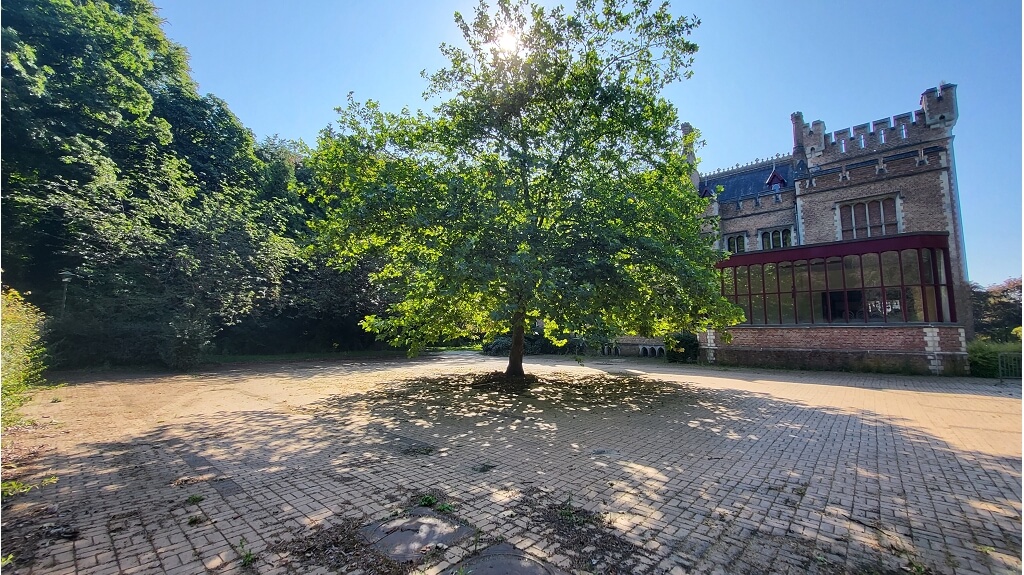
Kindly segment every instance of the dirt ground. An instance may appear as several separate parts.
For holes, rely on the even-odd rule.
[[[327,541],[323,534],[406,513],[422,493],[435,493],[455,522],[473,527],[475,540],[436,551],[403,568],[443,574],[487,543],[508,542],[531,557],[570,572],[640,572],[649,573],[848,572],[1020,573],[1021,387],[967,379],[710,369],[647,360],[594,358],[584,366],[562,357],[528,358],[528,371],[548,380],[523,395],[471,387],[471,375],[503,369],[503,360],[470,353],[449,353],[408,360],[318,361],[230,366],[184,375],[121,372],[58,374],[58,386],[40,390],[22,412],[34,425],[4,432],[4,480],[17,479],[32,490],[3,501],[3,556],[15,555],[4,573],[374,572],[365,565],[317,562],[308,541]]]

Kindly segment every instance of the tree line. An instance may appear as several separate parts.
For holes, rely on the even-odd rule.
[[[165,37],[154,6],[145,0],[70,2],[58,0],[13,0],[2,5],[2,253],[4,286],[17,290],[47,315],[46,341],[51,364],[66,366],[155,362],[182,369],[195,364],[204,348],[229,353],[258,353],[359,348],[374,344],[357,323],[381,305],[361,266],[342,273],[330,265],[305,222],[320,212],[298,192],[312,177],[305,165],[310,152],[303,144],[274,137],[258,142],[219,97],[199,94],[189,72],[186,50]]]
[[[511,336],[508,375],[521,375],[525,335],[542,335],[553,341],[597,342],[624,333],[655,335],[733,324],[742,313],[718,295],[714,225],[691,181],[698,133],[681,124],[677,109],[660,95],[662,88],[687,76],[698,47],[687,39],[700,20],[671,15],[669,5],[642,0],[580,0],[571,11],[511,0],[479,5],[470,18],[455,14],[466,46],[440,46],[451,65],[429,76],[427,93],[443,101],[430,112],[385,113],[373,102],[349,102],[337,123],[322,132],[315,149],[274,137],[259,143],[216,95],[200,96],[188,70],[186,50],[166,37],[149,0],[12,0],[3,4],[2,213],[3,284],[21,292],[48,315],[47,343],[51,356],[63,365],[156,362],[181,369],[195,364],[204,349],[247,353],[354,348],[373,344],[366,332],[414,352],[430,344],[465,337]]]

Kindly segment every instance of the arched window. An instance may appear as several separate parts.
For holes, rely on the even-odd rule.
[[[728,236],[726,239],[727,250],[732,253],[741,253],[745,252],[745,237],[741,233],[736,235]]]
[[[773,230],[765,230],[760,234],[761,246],[762,250],[775,249],[792,246],[792,232],[790,228],[782,228]]]

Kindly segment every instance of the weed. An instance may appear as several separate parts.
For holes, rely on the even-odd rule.
[[[0,499],[23,494],[30,492],[31,490],[57,483],[59,477],[51,476],[43,479],[38,485],[28,484],[18,480],[11,480],[0,482]]]
[[[421,495],[418,500],[418,505],[422,507],[433,507],[438,501],[436,497],[432,495],[428,494]]]
[[[193,515],[188,518],[187,523],[190,526],[194,526],[202,523],[206,520],[203,516],[199,515]]]
[[[904,568],[915,575],[929,575],[933,572],[927,567],[913,558],[910,558],[908,565]]]
[[[53,397],[50,401],[52,403],[59,403],[62,401],[61,399],[57,397]]]
[[[460,566],[459,568],[451,571],[449,575],[468,575],[472,572],[464,566]]]
[[[448,503],[442,503],[437,505],[435,509],[440,512],[445,513],[450,513],[454,511],[454,507]]]
[[[5,498],[26,493],[32,490],[35,486],[27,484],[18,480],[10,480],[0,483],[0,497]]]
[[[13,562],[15,557],[13,553],[7,555],[0,558],[0,567],[4,567]]]
[[[195,494],[189,496],[186,500],[186,504],[196,504],[204,500],[203,496]]]
[[[581,518],[577,517],[576,512],[572,504],[572,495],[569,494],[566,500],[558,510],[558,513],[561,518],[572,523],[576,523],[581,522]]]
[[[243,568],[248,568],[254,565],[257,559],[257,555],[250,549],[246,549],[248,542],[243,536],[239,541],[238,550],[241,560],[241,564]]]
[[[475,472],[482,473],[487,472],[496,468],[497,466],[493,464],[487,463],[483,463],[476,465],[471,468]]]
[[[802,497],[806,494],[807,490],[807,486],[801,486],[793,490],[793,492],[798,496]]]
[[[980,552],[985,553],[987,554],[992,552],[995,551],[995,548],[991,546],[983,545],[976,545],[976,550]]]

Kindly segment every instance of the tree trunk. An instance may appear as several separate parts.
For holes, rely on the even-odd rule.
[[[525,314],[521,313],[515,313],[513,319],[513,323],[512,342],[510,350],[508,367],[505,372],[506,377],[523,377],[525,374],[523,366],[523,359],[525,348],[525,330],[524,326]]]

